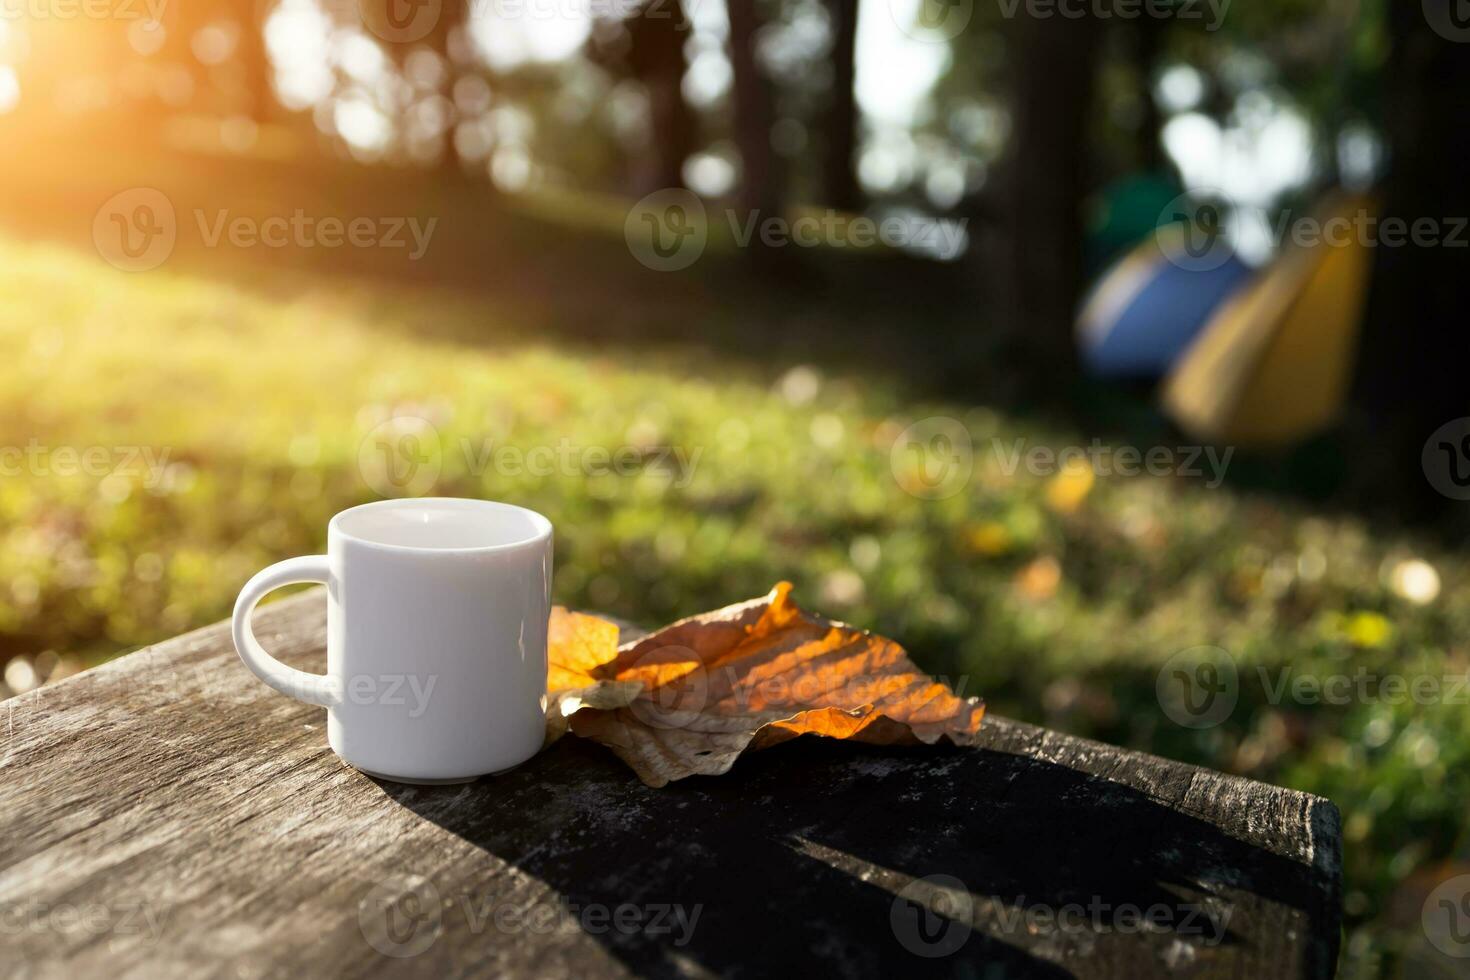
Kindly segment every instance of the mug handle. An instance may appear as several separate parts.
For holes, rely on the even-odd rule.
[[[235,647],[243,663],[264,683],[279,692],[310,704],[330,707],[341,702],[339,687],[334,677],[310,673],[285,665],[270,655],[257,641],[251,626],[251,618],[256,605],[269,592],[287,585],[306,583],[328,583],[330,576],[328,556],[318,555],[288,559],[270,566],[254,575],[242,589],[235,605],[232,620],[232,631]]]

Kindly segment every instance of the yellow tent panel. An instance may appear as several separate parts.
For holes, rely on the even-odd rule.
[[[1287,248],[1256,283],[1222,307],[1181,361],[1162,391],[1165,408],[1183,429],[1200,439],[1250,446],[1280,446],[1311,436],[1335,422],[1347,396],[1373,253],[1361,235],[1349,231],[1345,243],[1339,235],[1321,235],[1312,245]],[[1371,202],[1363,196],[1338,197],[1326,210],[1321,229],[1333,218],[1346,218],[1354,228],[1357,215],[1371,213]]]

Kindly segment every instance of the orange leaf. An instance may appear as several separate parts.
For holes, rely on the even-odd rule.
[[[595,616],[570,611],[557,605],[552,610],[548,626],[548,692],[553,694],[592,685],[602,678],[595,673],[616,656],[620,628],[613,623]]]
[[[636,682],[620,681],[611,674],[611,663],[617,656],[619,628],[616,624],[592,615],[567,611],[564,607],[557,606],[552,609],[548,629],[548,661],[546,746],[555,741],[567,731],[569,715],[584,707],[614,708],[630,703],[641,688]]]
[[[654,787],[689,775],[726,773],[743,751],[768,747],[806,733],[878,744],[933,743],[944,737],[957,744],[973,743],[985,710],[978,698],[962,699],[917,669],[900,646],[891,640],[807,613],[790,601],[791,584],[782,582],[766,596],[686,619],[614,651],[603,620],[578,614],[553,615],[551,660],[560,683],[582,679],[588,686],[560,695],[560,712],[569,718],[572,732],[605,744]]]

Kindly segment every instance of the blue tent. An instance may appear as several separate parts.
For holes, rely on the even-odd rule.
[[[1112,378],[1158,378],[1167,373],[1205,326],[1222,303],[1245,285],[1254,272],[1221,241],[1200,252],[1190,251],[1182,226],[1162,227],[1102,275],[1085,302],[1077,320],[1083,363],[1094,375]]]

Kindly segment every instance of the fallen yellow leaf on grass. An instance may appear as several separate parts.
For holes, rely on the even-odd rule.
[[[640,640],[618,647],[616,625],[592,616],[555,609],[549,634],[548,733],[554,739],[566,729],[606,745],[652,787],[691,775],[726,773],[744,750],[765,748],[807,733],[876,744],[932,744],[945,737],[955,744],[973,744],[985,710],[979,698],[962,698],[918,669],[894,641],[802,611],[790,599],[791,584],[782,582],[766,596],[682,620]]]

